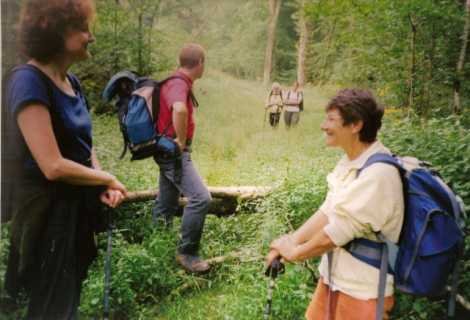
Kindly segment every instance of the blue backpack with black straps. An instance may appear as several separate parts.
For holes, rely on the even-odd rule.
[[[381,153],[372,155],[358,172],[358,177],[363,170],[375,163],[384,163],[394,166],[400,173],[404,192],[405,210],[404,221],[398,244],[393,243],[384,237],[379,231],[378,235],[379,242],[361,238],[352,241],[344,247],[355,257],[366,263],[380,269],[378,302],[376,319],[382,319],[386,274],[393,274],[396,288],[403,292],[419,296],[432,297],[441,295],[445,292],[449,279],[451,279],[448,315],[453,316],[455,312],[455,298],[457,286],[459,262],[463,252],[464,238],[464,206],[460,198],[445,184],[436,171],[431,170],[428,166],[414,158],[401,158]]]
[[[172,138],[166,135],[167,131],[172,125],[171,120],[162,132],[157,132],[156,125],[158,119],[160,107],[160,88],[167,81],[177,78],[184,79],[179,76],[171,76],[161,81],[156,81],[146,77],[139,77],[134,73],[126,70],[117,73],[111,78],[103,91],[102,97],[106,101],[110,101],[114,96],[118,95],[119,99],[116,103],[118,114],[119,122],[124,142],[124,148],[120,158],[123,158],[128,148],[132,155],[131,160],[136,160],[145,159],[160,154],[164,154],[175,159],[181,151]],[[197,106],[197,102],[190,90],[189,96]]]
[[[167,126],[165,130],[161,133],[157,132],[156,127],[159,111],[160,87],[166,80],[159,82],[149,79],[139,79],[136,84],[135,89],[128,100],[125,114],[120,120],[120,124],[125,144],[125,148],[121,158],[125,155],[126,146],[130,151],[132,156],[130,160],[138,160],[147,158],[155,155],[160,152],[164,152],[176,156],[178,152],[178,148],[172,139],[165,135],[167,130],[171,125],[171,121]]]

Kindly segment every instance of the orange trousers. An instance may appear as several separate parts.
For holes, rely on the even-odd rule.
[[[311,301],[306,311],[305,316],[307,320],[375,320],[375,316],[377,301],[377,299],[362,300],[354,298],[346,294],[339,291],[331,291],[330,302],[330,314],[328,317],[328,296],[329,288],[323,281],[321,277],[319,280]],[[385,298],[384,305],[384,315],[383,319],[389,319],[389,314],[393,307],[394,303],[394,296],[390,296]]]

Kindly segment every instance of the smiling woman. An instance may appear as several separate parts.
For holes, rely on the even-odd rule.
[[[95,40],[88,28],[94,14],[94,3],[90,0],[31,0],[24,3],[19,26],[20,50],[29,59],[26,64],[18,66],[9,74],[6,90],[6,106],[8,142],[4,156],[8,159],[8,194],[12,195],[10,213],[12,220],[11,245],[5,283],[6,290],[14,297],[24,288],[29,297],[27,319],[76,319],[82,282],[86,276],[88,267],[97,254],[93,235],[102,226],[98,224],[101,202],[113,208],[120,204],[126,194],[126,188],[111,174],[101,170],[93,150],[91,120],[79,80],[67,70],[75,63],[89,57],[88,44]]]
[[[404,207],[401,180],[397,169],[382,163],[376,163],[359,173],[369,157],[377,153],[391,153],[375,138],[382,122],[383,109],[368,90],[346,89],[341,91],[326,105],[326,118],[320,127],[326,133],[326,145],[343,149],[345,154],[327,178],[329,190],[326,199],[316,213],[311,216],[301,227],[291,234],[285,235],[273,241],[267,259],[269,265],[278,255],[289,261],[301,261],[317,256],[323,256],[319,268],[321,277],[306,313],[306,319],[325,319],[330,317],[352,320],[374,319],[377,302],[378,270],[355,258],[343,247],[355,238],[365,238],[376,240],[375,233],[380,231],[390,240],[394,242],[398,241],[404,214]],[[384,319],[388,319],[393,303],[393,279],[388,275],[385,290]]]
[[[326,145],[333,147],[339,147],[348,152],[351,148],[356,150],[356,143],[366,146],[376,140],[377,134],[381,126],[383,113],[383,107],[379,106],[370,92],[363,90],[342,90],[339,94],[330,101],[326,107],[327,115],[325,121],[321,124],[321,128],[326,134]]]
[[[64,37],[66,32],[83,30],[93,18],[95,10],[93,1],[70,1],[52,0],[50,1],[29,1],[24,5],[21,14],[19,35],[20,39],[20,49],[25,56],[45,63],[62,54],[65,48],[64,43]]]

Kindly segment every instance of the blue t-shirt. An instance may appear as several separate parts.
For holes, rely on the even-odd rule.
[[[42,71],[31,65],[23,65],[16,68],[10,76],[7,84],[6,101],[12,122],[13,130],[17,132],[19,143],[15,157],[22,161],[24,170],[38,173],[39,168],[32,156],[20,132],[17,122],[17,115],[22,108],[33,103],[41,104],[47,107],[50,112],[54,134],[63,157],[89,166],[90,162],[92,145],[92,134],[91,119],[87,107],[86,100],[81,92],[79,80],[71,74],[67,75],[75,91],[75,96],[68,95],[57,87]]]

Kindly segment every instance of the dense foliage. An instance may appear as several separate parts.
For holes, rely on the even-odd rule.
[[[447,0],[443,1],[423,1],[419,0],[403,1],[332,1],[312,0],[307,3],[307,11],[311,21],[313,34],[310,58],[309,73],[310,80],[315,83],[329,82],[360,85],[377,89],[387,103],[399,106],[410,106],[419,114],[438,113],[449,113],[451,109],[453,85],[456,75],[456,67],[462,43],[465,9],[464,1]],[[467,103],[470,96],[468,88],[470,68],[468,62],[463,72],[466,76],[462,85]],[[416,32],[413,39],[413,27]]]
[[[112,300],[113,310],[123,318],[146,318],[157,313],[157,319],[251,319],[260,318],[265,304],[266,281],[262,274],[262,256],[267,250],[267,245],[275,235],[290,231],[300,226],[323,201],[326,189],[325,177],[335,160],[322,160],[322,155],[317,155],[314,167],[307,165],[293,169],[276,191],[265,200],[240,206],[238,215],[226,218],[209,217],[203,240],[206,244],[204,250],[207,255],[216,256],[242,251],[242,257],[224,263],[203,278],[187,275],[178,270],[173,262],[178,224],[171,230],[154,229],[151,225],[150,205],[127,206],[120,210],[117,220],[117,235],[113,243],[117,248],[113,254],[113,283]],[[470,204],[469,186],[466,178],[469,173],[469,132],[453,118],[423,122],[418,119],[403,118],[396,115],[388,115],[381,139],[397,154],[412,155],[431,162],[462,197]],[[273,300],[273,319],[300,319],[308,302],[318,276],[316,269],[317,259],[306,263],[288,267],[285,275],[280,276]],[[444,300],[412,299],[409,295],[398,294],[393,319],[439,319],[444,317]],[[81,309],[85,314],[99,316],[102,306],[103,264],[101,258],[87,282]],[[469,297],[470,267],[468,256],[463,265],[459,291],[464,297]],[[329,159],[336,159],[336,154],[330,154]],[[466,253],[470,248],[467,241]],[[322,167],[317,163],[326,163]]]
[[[397,106],[407,106],[420,115],[446,115],[452,112],[454,85],[459,76],[463,109],[470,99],[469,64],[464,62],[462,71],[458,74],[456,70],[463,41],[463,30],[465,22],[465,1],[459,0],[430,1],[414,0],[405,2],[396,0],[365,1],[283,0],[276,30],[276,40],[273,55],[272,79],[286,83],[293,81],[296,77],[299,30],[297,23],[300,14],[305,11],[308,30],[308,49],[305,72],[307,81],[314,84],[335,84],[363,86],[375,89],[387,104]],[[255,0],[241,2],[208,0],[150,1],[98,0],[97,4],[98,14],[94,29],[98,42],[91,47],[94,58],[78,67],[76,71],[85,83],[96,110],[109,111],[109,106],[102,105],[99,100],[100,90],[112,74],[124,68],[158,76],[174,68],[179,45],[186,41],[198,41],[208,49],[208,65],[240,78],[259,80],[263,73],[264,56],[268,11],[266,2]]]
[[[470,182],[468,178],[470,175],[470,133],[467,127],[465,128],[458,117],[451,116],[447,118],[439,119],[434,118],[425,121],[417,117],[397,119],[392,123],[387,123],[383,132],[382,138],[385,142],[395,153],[403,155],[411,155],[430,162],[433,167],[440,172],[443,177],[464,200],[468,204],[470,204]]]
[[[276,190],[268,198],[251,203],[241,203],[236,215],[224,218],[208,215],[203,240],[203,256],[208,257],[238,255],[216,266],[208,275],[194,276],[181,272],[174,260],[180,219],[176,219],[173,227],[168,230],[153,227],[151,213],[152,203],[126,205],[114,211],[116,227],[113,236],[111,298],[110,304],[113,319],[261,319],[266,299],[266,279],[263,275],[263,258],[269,243],[275,236],[298,227],[323,201],[326,189],[325,177],[339,157],[338,153],[324,148],[318,127],[323,115],[323,91],[307,89],[308,103],[299,127],[286,133],[282,126],[277,131],[262,127],[262,109],[251,107],[262,105],[263,91],[259,84],[237,80],[217,72],[211,73],[199,85],[209,93],[200,95],[201,109],[197,111],[200,124],[196,145],[195,160],[209,185],[267,184],[276,186]],[[469,132],[455,117],[422,121],[418,117],[406,118],[402,113],[390,110],[380,138],[395,152],[404,155],[413,155],[432,162],[468,203],[468,146]],[[129,163],[127,159],[120,161],[116,160],[120,150],[116,118],[108,116],[95,117],[95,133],[97,153],[104,166],[117,174],[131,190],[152,188],[155,184],[156,172],[152,161]],[[301,319],[318,276],[316,266],[318,259],[307,263],[288,266],[285,274],[279,277],[273,299],[273,319]],[[89,274],[84,287],[80,309],[83,318],[99,318],[103,310],[103,283],[106,234],[100,234],[99,239],[100,255]],[[444,300],[431,301],[398,294],[393,319],[439,319],[443,317]],[[470,297],[469,260],[467,256],[463,268],[459,292],[464,297]],[[235,120],[238,115],[237,105],[243,112],[244,134],[240,135],[239,126]],[[3,275],[8,246],[2,246],[0,269]],[[2,244],[7,242],[8,228],[2,228]],[[243,93],[241,98],[236,93],[227,94],[229,87]],[[18,313],[9,313],[11,319],[18,318]],[[225,102],[226,109],[216,108]],[[241,100],[249,103],[241,105]]]

